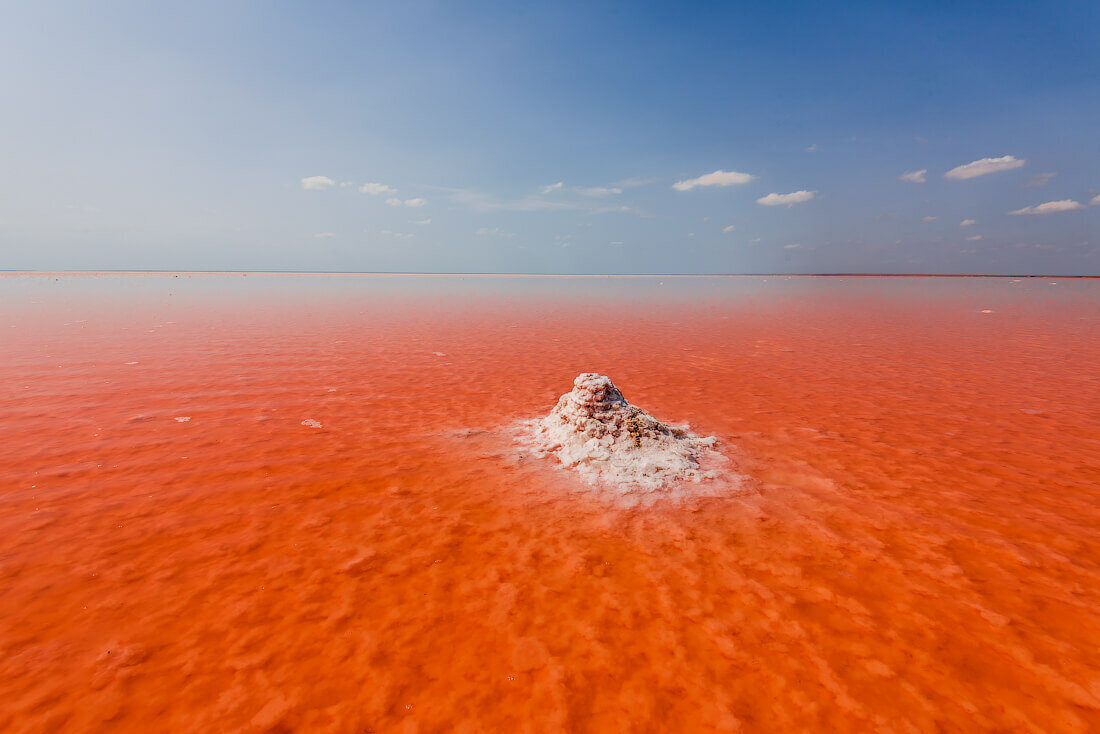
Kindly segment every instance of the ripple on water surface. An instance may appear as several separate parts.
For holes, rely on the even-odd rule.
[[[167,730],[546,731],[1007,730],[1089,731],[1100,727],[1096,649],[1100,649],[1100,389],[1097,282],[988,279],[546,279],[239,276],[5,277],[0,277],[5,359],[0,361],[0,619],[0,729],[7,731]],[[752,490],[625,508],[607,504],[551,461],[519,458],[500,429],[549,413],[577,374],[606,373],[647,413],[717,440]]]

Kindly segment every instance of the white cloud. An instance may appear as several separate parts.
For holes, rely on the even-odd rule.
[[[983,235],[976,235],[967,237],[966,238],[967,241],[978,241],[983,239]]]
[[[394,197],[386,199],[385,203],[390,206],[397,207],[403,206],[416,208],[425,206],[427,202],[424,198],[417,198],[409,199],[402,201],[401,199]]]
[[[921,221],[926,222],[930,222],[935,221],[939,218],[938,217],[928,215],[930,216],[924,216]]]
[[[723,234],[724,233],[729,233],[735,230],[735,226],[733,225],[728,225],[722,229]]]
[[[1057,176],[1057,172],[1047,172],[1034,175],[1023,186],[1028,188],[1045,186],[1050,183],[1052,179]]]
[[[316,233],[312,235],[315,238],[332,238],[336,236],[334,232],[319,232],[321,233]]]
[[[426,225],[431,224],[432,220],[431,218],[428,218],[420,220],[412,220],[410,223],[418,225]]]
[[[1090,205],[1095,206],[1100,205],[1100,195],[1097,195],[1092,198],[1089,203]]]
[[[785,205],[790,206],[796,203],[800,203],[808,201],[815,197],[816,191],[810,191],[802,190],[796,192],[785,194],[772,193],[757,199],[757,203],[766,206],[776,206]]]
[[[510,238],[515,236],[515,233],[506,231],[498,227],[489,228],[485,227],[481,227],[475,231],[475,235],[482,236],[499,237]]]
[[[632,214],[636,216],[643,217],[649,216],[643,210],[633,207],[625,205],[612,206],[596,207],[589,209],[589,213],[595,214],[618,213]]]
[[[1036,215],[1058,213],[1083,209],[1086,207],[1079,202],[1072,200],[1061,200],[1057,201],[1053,201],[1034,206],[1030,206],[1009,212],[1010,215]]]
[[[801,247],[801,243],[795,243],[793,244],[784,245],[782,249],[796,249]]]
[[[379,183],[366,183],[359,187],[359,191],[362,193],[372,195],[380,195],[395,192],[395,189],[387,185]]]
[[[599,198],[621,194],[623,189],[615,187],[592,187],[580,189],[581,193],[586,196]]]
[[[354,183],[350,181],[342,181],[344,182],[340,182],[339,187],[344,188],[349,187],[354,185]]]
[[[718,170],[711,173],[692,179],[677,182],[672,185],[674,189],[680,191],[687,191],[700,186],[726,186],[747,183],[754,178],[750,174]]]
[[[541,191],[544,194],[548,194],[554,191],[563,189],[563,182],[560,181],[553,184],[549,185],[543,187]]]
[[[907,172],[899,176],[899,180],[914,183],[922,183],[926,182],[925,174],[927,173],[927,169],[921,169],[917,171]]]
[[[806,152],[814,152],[816,151],[818,146],[816,144],[812,144],[806,148]]]
[[[977,223],[977,220],[971,219],[965,219],[960,222],[959,227],[967,227],[972,226]]]
[[[312,176],[301,178],[301,184],[302,188],[308,190],[322,190],[333,186],[337,183],[332,179],[326,176]]]
[[[395,238],[395,239],[408,240],[415,238],[415,234],[408,234],[396,232],[389,230],[381,230],[379,233],[385,236],[389,236]]]
[[[625,243],[622,241],[613,241],[609,243],[609,245],[615,247],[619,247],[623,245]]]
[[[1013,156],[1007,155],[999,158],[983,158],[964,165],[957,166],[944,174],[944,178],[950,179],[961,180],[1022,167],[1027,161],[1023,159],[1017,159]]]

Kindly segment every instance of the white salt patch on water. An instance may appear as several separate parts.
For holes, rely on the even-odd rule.
[[[174,418],[175,421],[182,423],[187,422],[191,420],[191,416],[179,416]]]
[[[441,352],[435,351],[431,353],[432,354],[439,357],[446,356],[446,354]]]
[[[323,427],[321,423],[313,419],[306,419],[301,421],[301,425],[313,428],[318,428],[318,429]]]
[[[981,313],[986,314],[990,314],[994,312],[991,310],[985,309],[987,310],[982,310]]]
[[[140,363],[136,361],[133,361],[125,363],[127,365],[136,365]]]
[[[515,439],[525,451],[538,457],[553,456],[587,483],[620,496],[634,495],[633,504],[643,500],[638,496],[697,496],[710,493],[699,488],[687,489],[686,484],[698,485],[725,475],[717,467],[727,460],[714,449],[717,438],[694,436],[687,427],[664,424],[639,408],[628,403],[608,377],[593,373],[584,373],[577,377],[572,391],[562,396],[556,406],[547,417],[522,422],[520,435]]]

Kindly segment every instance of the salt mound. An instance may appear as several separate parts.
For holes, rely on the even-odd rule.
[[[712,448],[717,439],[696,437],[682,427],[665,424],[627,401],[608,377],[595,373],[583,373],[575,379],[572,391],[562,396],[547,418],[527,422],[529,433],[519,440],[539,456],[554,455],[566,466],[576,470],[588,483],[609,485],[625,492],[659,490],[681,481],[697,482],[717,476],[717,471],[701,469],[700,460],[720,458]]]

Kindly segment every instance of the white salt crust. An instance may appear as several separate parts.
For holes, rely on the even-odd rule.
[[[701,466],[721,463],[724,458],[713,449],[715,437],[701,438],[689,433],[686,426],[674,426],[663,423],[626,400],[608,377],[595,373],[583,373],[575,379],[572,391],[562,396],[547,418],[525,421],[523,434],[516,440],[536,456],[556,456],[564,466],[577,472],[585,482],[619,493],[669,493],[683,482],[697,483],[718,477],[721,472]]]

